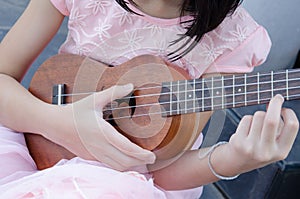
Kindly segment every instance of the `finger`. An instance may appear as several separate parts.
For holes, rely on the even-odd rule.
[[[118,170],[119,171],[124,171],[128,169],[136,166],[145,165],[145,164],[143,161],[127,156],[112,146],[109,146],[111,147],[107,148],[109,153],[106,153],[104,156],[101,152],[101,154],[94,154],[94,158],[102,163],[103,163],[114,169]]]
[[[124,171],[129,167],[122,166],[124,165],[118,164],[120,163],[116,161],[115,157],[108,156],[110,155],[108,154],[103,156],[99,154],[100,156],[95,158],[97,159],[97,160],[104,164],[105,164],[111,168],[119,171]]]
[[[247,137],[249,134],[252,121],[252,116],[248,115],[247,115],[243,117],[240,122],[237,128],[236,133],[238,135],[242,137],[243,138]]]
[[[252,119],[251,128],[250,127],[249,137],[251,140],[255,140],[258,141],[260,139],[262,130],[263,128],[264,121],[266,113],[262,111],[256,111]]]
[[[128,139],[118,132],[111,126],[107,123],[103,122],[98,130],[101,135],[99,139],[97,137],[95,134],[92,139],[88,139],[86,143],[86,135],[83,140],[83,143],[87,151],[96,159],[116,169],[121,170],[138,165],[153,164],[155,160],[155,155],[151,152],[140,147],[131,142]],[[109,132],[109,135],[107,135],[103,132]],[[114,139],[119,137],[123,138],[125,139]],[[99,140],[101,138],[101,143],[99,146]],[[108,157],[112,157],[111,161]],[[123,148],[123,150],[119,150]]]
[[[106,121],[102,127],[102,128],[106,128],[109,129],[110,134],[104,134],[105,137],[108,142],[117,149],[128,156],[135,158],[142,161],[145,164],[150,164],[154,163],[155,159],[156,158],[154,153],[148,150],[144,149],[136,144],[132,142],[127,138],[121,134],[114,128],[109,124]]]
[[[271,99],[268,109],[266,113],[262,130],[262,134],[261,137],[263,142],[266,143],[270,143],[275,142],[278,130],[279,124],[280,124],[281,116],[282,105],[284,101],[284,98],[280,95],[276,95],[275,97]]]
[[[278,139],[281,134],[283,130],[284,125],[284,121],[281,119],[279,124],[278,131],[276,135],[276,141]]]
[[[80,139],[84,146],[87,151],[94,157],[99,160],[101,160],[101,158],[104,154],[102,153],[118,154],[122,153],[128,158],[136,158],[138,162],[132,164],[142,165],[140,164],[150,164],[154,163],[155,159],[154,153],[144,149],[133,143],[128,139],[121,134],[107,122],[103,121],[95,126],[95,122],[91,123],[92,120],[86,120],[85,122],[89,124],[87,125],[91,128],[92,132],[97,132],[92,134],[86,134],[86,131],[82,130],[77,131]],[[118,150],[119,151],[112,151],[111,147]]]
[[[128,84],[124,85],[119,85],[113,86],[107,89],[100,92],[96,93],[96,101],[98,105],[102,105],[103,106],[116,99],[122,98],[123,97],[129,94],[133,89],[133,84]]]
[[[299,130],[299,122],[295,112],[290,109],[286,109],[286,108],[282,110],[282,115],[284,123],[284,125],[281,133],[278,138],[279,148],[283,150],[285,149],[289,151],[293,144]]]

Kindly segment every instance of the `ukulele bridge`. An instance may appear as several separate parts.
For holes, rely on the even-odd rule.
[[[65,104],[65,89],[66,85],[64,84],[58,84],[53,86],[52,99],[52,104],[61,105]]]

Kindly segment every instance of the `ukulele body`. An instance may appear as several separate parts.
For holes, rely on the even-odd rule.
[[[160,105],[162,89],[162,82],[168,82],[178,80],[183,80],[188,78],[187,73],[178,67],[167,64],[162,60],[156,56],[146,55],[139,56],[119,66],[111,67],[104,64],[82,56],[69,55],[57,55],[47,60],[36,72],[30,84],[29,91],[38,98],[48,103],[52,103],[53,99],[53,89],[55,85],[61,84],[65,85],[64,94],[64,99],[65,103],[72,103],[85,97],[92,92],[100,91],[108,88],[114,85],[120,85],[128,83],[134,83],[135,90],[130,96],[119,101],[114,102],[114,108],[108,110],[106,115],[106,119],[110,119],[112,125],[122,134],[130,139],[130,140],[144,148],[155,152],[158,164],[179,157],[184,151],[189,150],[205,125],[211,115],[211,112],[181,114],[168,117],[163,116],[160,112],[165,112],[164,107]],[[26,142],[31,155],[36,163],[39,169],[44,169],[52,166],[62,159],[70,159],[76,156],[64,148],[38,135],[29,133],[25,133]],[[124,108],[133,105],[131,109],[122,109]]]

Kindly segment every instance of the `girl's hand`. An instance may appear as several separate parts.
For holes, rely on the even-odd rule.
[[[74,103],[60,108],[65,121],[63,125],[67,124],[63,129],[65,131],[59,130],[61,134],[55,133],[45,135],[51,140],[63,146],[78,156],[87,159],[96,159],[118,170],[125,170],[131,167],[146,164],[154,163],[155,159],[154,153],[144,149],[133,143],[121,134],[107,122],[103,118],[102,110],[105,105],[114,100],[122,97],[132,92],[133,86],[130,84],[122,86],[115,86],[101,92],[96,93]]]
[[[225,150],[219,150],[219,157],[229,157],[226,161],[228,166],[218,166],[218,162],[211,162],[220,174],[227,176],[231,176],[258,168],[262,167],[273,162],[285,159],[289,153],[291,149],[299,129],[299,123],[295,114],[291,109],[281,108],[284,101],[283,96],[277,95],[270,102],[266,112],[260,111],[256,112],[253,116],[247,116],[243,117],[237,129],[236,133],[232,135],[228,144],[221,146]]]

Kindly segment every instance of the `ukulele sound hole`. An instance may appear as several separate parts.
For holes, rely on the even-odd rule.
[[[107,105],[103,111],[103,118],[113,126],[116,127],[117,125],[115,121],[115,119],[113,115],[113,109],[121,109],[120,104],[124,103],[128,104],[128,105],[130,116],[131,118],[134,114],[136,109],[136,101],[134,93],[132,91],[132,93],[128,95],[123,98],[119,99],[117,99]]]

